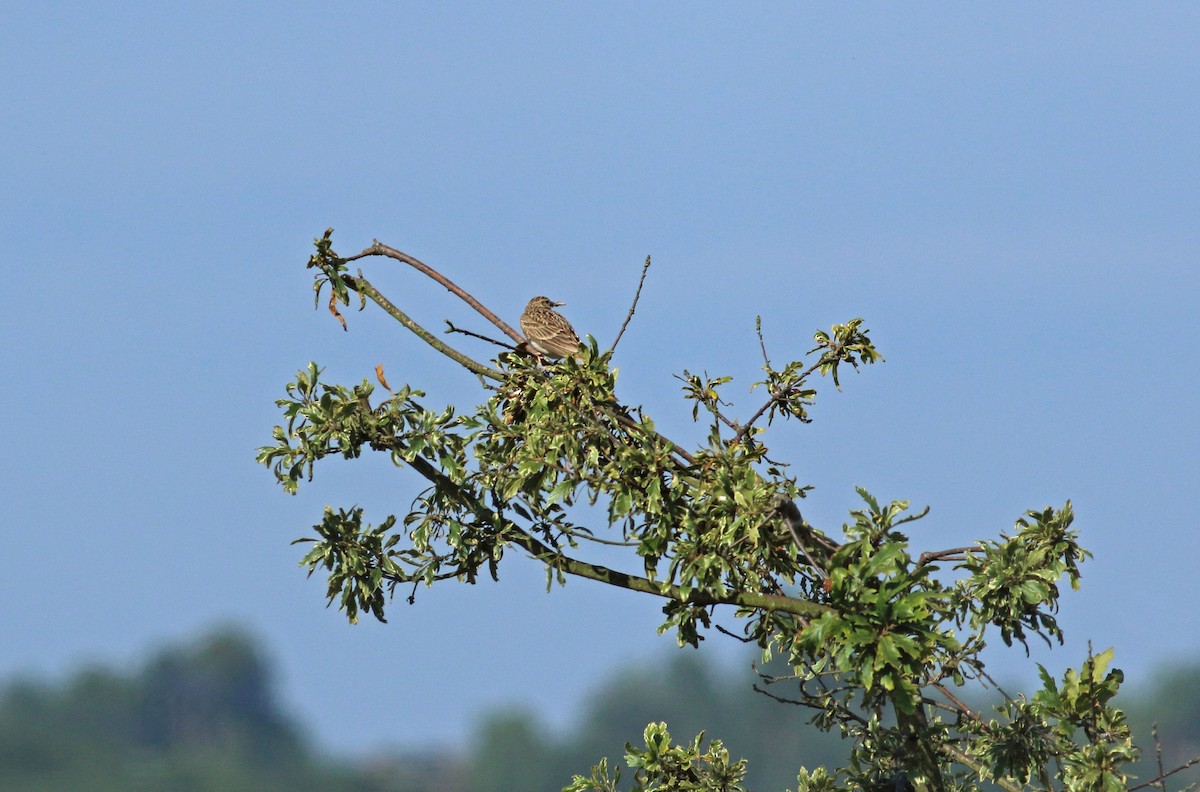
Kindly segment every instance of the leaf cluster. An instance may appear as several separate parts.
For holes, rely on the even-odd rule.
[[[731,761],[730,754],[720,740],[713,740],[705,746],[703,731],[688,745],[673,744],[665,722],[648,724],[643,735],[644,749],[626,743],[626,762],[635,772],[632,786],[628,787],[629,792],[665,792],[672,789],[681,792],[745,792],[742,784],[746,771],[744,760]],[[602,760],[588,777],[576,775],[562,792],[619,792],[620,769],[616,768],[610,773],[607,760]]]

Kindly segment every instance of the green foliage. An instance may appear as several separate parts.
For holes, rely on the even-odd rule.
[[[858,490],[870,509],[851,512],[857,522],[846,529],[848,540],[830,559],[829,596],[834,609],[813,622],[793,646],[793,665],[809,664],[815,674],[828,668],[847,669],[855,675],[865,706],[878,707],[890,698],[904,713],[914,712],[920,700],[920,683],[936,674],[936,666],[959,661],[962,646],[945,624],[954,618],[946,590],[930,576],[930,565],[915,566],[907,551],[908,539],[894,528],[898,518],[907,508],[907,502],[893,502],[883,510],[871,495],[862,489]]]
[[[1039,666],[1043,687],[1028,701],[1023,698],[1007,701],[996,709],[1004,719],[993,719],[977,728],[978,751],[985,764],[984,778],[1013,778],[1023,784],[1039,778],[1049,786],[1051,774],[1068,790],[1117,790],[1126,788],[1128,778],[1124,766],[1136,760],[1137,754],[1124,714],[1109,704],[1124,678],[1119,669],[1106,672],[1113,653],[1111,649],[1098,655],[1088,657],[1080,671],[1068,669],[1060,686],[1043,667]]]
[[[883,357],[874,346],[866,334],[865,330],[860,329],[864,320],[856,318],[843,325],[835,324],[829,333],[818,330],[814,335],[817,346],[812,352],[822,351],[818,367],[819,374],[831,376],[835,385],[840,388],[838,369],[842,362],[848,363],[857,370],[859,363],[870,364],[883,361]]]
[[[1098,655],[1089,657],[1079,672],[1068,670],[1064,675],[1061,688],[1040,665],[1043,689],[1036,693],[1032,702],[1033,713],[1046,723],[1054,723],[1054,735],[1063,747],[1055,756],[1060,768],[1060,778],[1068,790],[1116,790],[1124,788],[1126,778],[1123,767],[1137,758],[1137,751],[1133,746],[1131,733],[1124,714],[1110,705],[1124,679],[1124,675],[1119,669],[1107,670],[1114,651],[1110,649]],[[1075,741],[1077,732],[1082,732],[1087,743],[1078,746]]]
[[[813,710],[819,727],[836,731],[853,746],[847,767],[800,777],[806,789],[841,784],[864,788],[959,789],[986,778],[1010,789],[1034,779],[1047,786],[1051,765],[1071,784],[1123,784],[1123,765],[1136,756],[1115,713],[1083,729],[1064,708],[1103,691],[1105,706],[1121,680],[1117,671],[1077,695],[1072,687],[1009,703],[992,721],[965,705],[951,690],[988,679],[981,656],[991,629],[1005,642],[1063,639],[1056,620],[1060,579],[1079,586],[1079,563],[1088,556],[1077,542],[1071,505],[1028,512],[1017,521],[1014,534],[914,556],[902,527],[927,513],[909,514],[906,500],[881,505],[866,489],[837,540],[807,523],[795,503],[808,491],[769,453],[761,420],[780,415],[807,423],[818,392],[811,376],[829,376],[840,390],[839,369],[883,361],[859,318],[815,334],[816,346],[803,358],[776,368],[763,352],[767,401],[742,421],[729,416],[732,406],[718,395],[730,378],[685,373],[680,377],[694,420],[707,422],[702,442],[690,449],[661,435],[646,412],[620,403],[611,356],[591,338],[580,354],[549,365],[516,352],[501,353],[488,367],[434,341],[331,250],[327,233],[308,265],[318,271],[315,289],[331,286],[331,312],[354,291],[376,303],[427,342],[479,375],[489,397],[471,410],[424,408],[419,391],[405,387],[372,405],[369,382],[352,388],[321,383],[316,363],[301,371],[278,403],[286,419],[257,457],[290,493],[324,456],[356,457],[369,447],[416,473],[427,485],[403,516],[389,515],[375,528],[363,521],[362,509],[327,510],[302,565],[329,573],[328,595],[353,621],[363,609],[381,620],[395,586],[475,581],[482,568],[495,579],[511,548],[545,565],[548,586],[580,576],[664,599],[662,631],[673,630],[680,644],[696,645],[711,626],[715,608],[729,606],[765,659],[783,657],[791,670],[769,681],[795,683],[795,701]],[[735,768],[714,747],[670,746],[664,728],[647,728],[645,750],[629,749],[645,788],[690,783],[737,784]],[[619,572],[586,559],[596,543],[625,547],[641,574]],[[417,266],[411,258],[376,243],[358,256],[387,255]],[[576,784],[609,784],[606,769]],[[1092,679],[1096,657],[1076,677]]]
[[[817,768],[812,771],[802,767],[798,774],[796,792],[836,792],[842,788],[837,782],[836,776],[830,773],[824,768]]]
[[[635,772],[630,792],[662,792],[666,790],[728,792],[744,792],[741,782],[745,775],[745,760],[732,761],[720,740],[713,740],[705,748],[703,732],[689,745],[673,745],[665,723],[652,723],[646,726],[643,737],[645,745],[644,750],[627,743],[625,761]],[[619,768],[610,775],[606,759],[593,768],[590,777],[576,776],[562,792],[618,792]]]
[[[1004,644],[1011,645],[1013,637],[1025,644],[1027,628],[1049,644],[1052,637],[1062,643],[1062,634],[1053,615],[1057,610],[1058,591],[1057,582],[1065,573],[1073,589],[1079,589],[1080,574],[1078,563],[1091,555],[1077,545],[1077,533],[1069,528],[1074,519],[1072,505],[1068,502],[1059,512],[1049,508],[1041,512],[1030,512],[1016,523],[1017,533],[1012,537],[1001,534],[1001,541],[982,540],[968,555],[961,568],[970,573],[970,577],[960,581],[957,594],[963,609],[968,612],[971,627],[979,631],[986,623],[999,627]]]

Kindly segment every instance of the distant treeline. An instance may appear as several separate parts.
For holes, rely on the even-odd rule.
[[[745,675],[733,680],[711,668],[690,651],[671,655],[652,668],[644,664],[617,674],[592,695],[572,730],[552,734],[535,712],[495,712],[483,718],[470,744],[458,755],[399,756],[363,762],[331,762],[302,736],[307,730],[281,713],[268,667],[255,643],[241,632],[223,631],[192,645],[162,651],[133,673],[94,668],[58,685],[26,681],[10,682],[0,693],[0,789],[21,792],[126,792],[225,792],[290,790],[324,792],[548,792],[561,789],[574,773],[585,773],[603,755],[619,766],[626,741],[637,742],[647,722],[663,720],[681,742],[702,731],[725,742],[733,755],[749,759],[751,789],[780,791],[794,786],[796,769],[839,762],[840,741],[806,725],[811,713],[752,691]],[[1163,673],[1142,697],[1125,696],[1123,704],[1138,732],[1145,755],[1139,776],[1149,778],[1156,760],[1149,725],[1158,722],[1166,769],[1200,753],[1200,664]],[[1200,777],[1196,772],[1177,775],[1174,788]],[[769,689],[786,699],[786,684]]]

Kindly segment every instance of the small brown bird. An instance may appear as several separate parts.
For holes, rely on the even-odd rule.
[[[520,326],[527,339],[528,347],[537,354],[557,359],[577,352],[581,344],[580,340],[568,321],[553,309],[566,303],[552,301],[544,296],[537,296],[529,301],[520,319]]]

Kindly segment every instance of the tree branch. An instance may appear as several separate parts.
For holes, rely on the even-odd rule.
[[[983,765],[967,754],[947,742],[940,746],[942,752],[961,764],[972,769],[982,777],[985,769]],[[988,775],[990,781],[1008,792],[1022,792],[1023,786],[1004,778],[993,778]]]
[[[478,375],[502,382],[505,376],[496,370],[477,362],[447,345],[401,311],[361,276],[356,278],[346,275],[345,280],[349,286],[378,304],[388,313],[433,347]],[[370,256],[385,256],[408,264],[442,285],[466,302],[519,345],[525,343],[525,339],[467,292],[431,267],[411,256],[381,243],[376,240],[372,245],[357,254],[341,259],[347,262]],[[657,439],[670,445],[673,453],[677,454],[686,464],[695,465],[695,458],[680,446],[662,435],[656,432]],[[650,261],[648,256],[629,317],[632,317]],[[618,422],[630,429],[641,426],[628,415],[618,415]]]
[[[374,240],[372,245],[357,254],[344,258],[347,262],[370,256],[385,256],[408,264],[445,287],[449,291],[458,296],[518,344],[523,343],[524,338],[467,292],[436,270],[411,256]]]
[[[1159,776],[1148,780],[1135,786],[1129,787],[1129,792],[1156,785],[1160,783],[1168,777],[1199,764],[1200,764],[1200,757],[1196,757],[1177,767],[1164,773],[1160,772]]]
[[[353,277],[346,275],[344,279],[349,287],[372,300],[390,315],[435,349],[479,376],[487,377],[496,381],[502,381],[506,378],[501,372],[484,365],[444,343],[385,298],[378,290],[361,276]]]
[[[746,423],[742,425],[731,442],[736,442],[742,439],[755,423],[772,405],[783,401],[785,397],[773,392],[770,399],[756,411]],[[793,389],[803,382],[809,375],[820,367],[826,358],[823,354],[819,360],[804,371],[789,383],[784,392]]]
[[[695,457],[673,441],[656,431],[653,433],[658,440],[670,446],[670,452],[675,454],[688,465],[694,466],[697,463]],[[624,412],[617,411],[615,416],[618,423],[629,429],[636,429],[640,431],[646,428]]]
[[[760,345],[760,349],[764,360],[764,364],[767,370],[771,370],[771,364],[765,347],[765,343],[762,331],[762,326],[761,315],[756,316],[756,331]]]
[[[955,696],[944,686],[938,683],[934,683],[933,687],[940,692],[957,708],[955,711],[968,716],[982,726],[986,728],[987,724],[977,713]]]
[[[445,332],[448,334],[455,333],[461,334],[481,340],[486,341],[490,343],[513,351],[517,351],[517,347],[475,332],[457,327],[450,320],[445,320],[448,328]]]
[[[938,551],[924,552],[918,558],[916,566],[918,567],[934,561],[943,560],[964,560],[963,554],[969,552],[977,552],[979,549],[978,545],[954,548]]]
[[[638,303],[646,275],[651,263],[651,257],[648,255],[645,261],[634,298],[625,320],[622,325],[617,336],[610,347],[608,351],[610,353],[614,352],[634,314]]]
[[[775,499],[776,510],[783,518],[796,544],[822,580],[827,577],[823,567],[819,565],[809,553],[799,534],[803,532],[811,541],[814,546],[819,546],[829,554],[835,553],[841,546],[831,538],[819,533],[805,521],[795,501],[778,494]]]
[[[486,522],[501,526],[501,538],[526,550],[531,556],[557,571],[627,589],[698,606],[725,605],[791,613],[814,618],[833,609],[829,606],[787,596],[753,592],[729,592],[721,594],[706,590],[655,582],[645,578],[620,572],[600,565],[573,559],[545,544],[513,522],[471,497],[427,460],[416,457],[405,461],[421,475],[431,482],[455,493],[460,503]],[[393,441],[391,445],[402,448],[400,444]],[[389,581],[396,576],[384,575]]]
[[[742,643],[753,643],[755,639],[748,636],[738,635],[719,624],[714,623],[713,626],[717,631]]]

